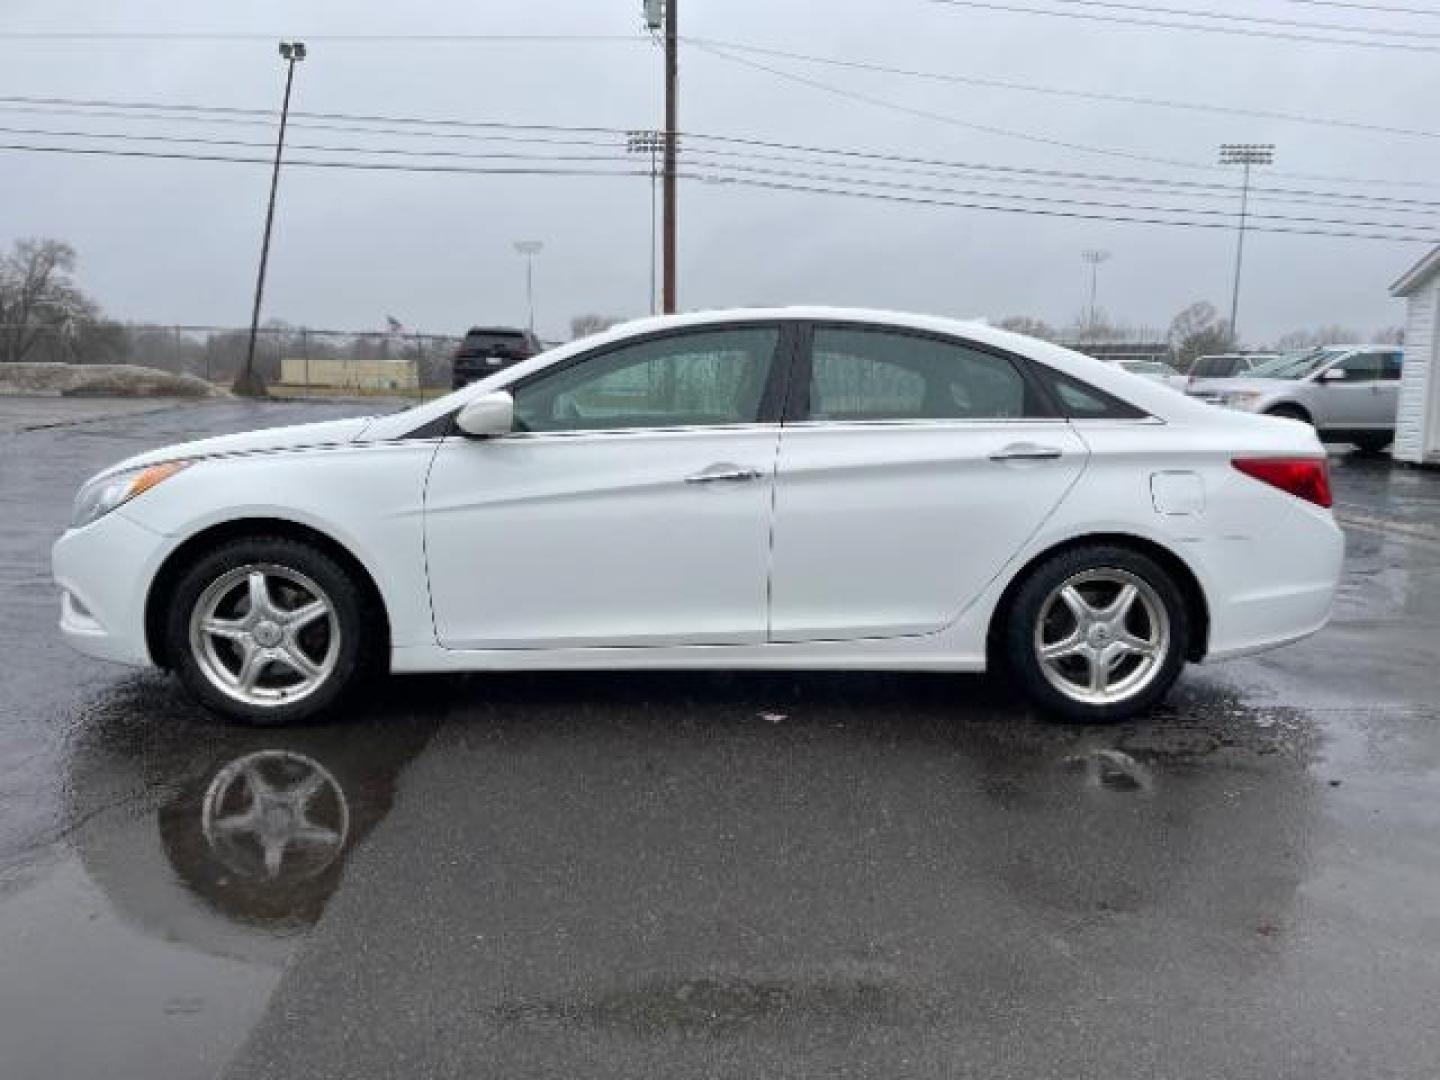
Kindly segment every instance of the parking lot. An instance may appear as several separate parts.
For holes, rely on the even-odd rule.
[[[1163,711],[1123,726],[1074,728],[1033,716],[1002,684],[975,676],[715,674],[535,675],[395,679],[348,717],[322,726],[266,731],[229,727],[202,714],[169,679],[78,658],[59,641],[47,553],[81,480],[119,457],[184,438],[353,414],[348,403],[201,403],[129,415],[99,408],[38,423],[12,400],[0,419],[0,964],[0,1076],[10,1077],[776,1076],[1433,1077],[1440,1052],[1434,1014],[1440,981],[1440,475],[1337,453],[1332,472],[1349,555],[1336,618],[1319,636],[1277,653],[1188,671]],[[232,778],[250,767],[315,779],[313,814],[334,840],[297,846],[275,864],[216,829]]]

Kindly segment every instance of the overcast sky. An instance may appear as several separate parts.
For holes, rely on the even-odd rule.
[[[691,180],[681,186],[680,307],[827,302],[997,318],[1019,312],[1062,324],[1087,304],[1086,247],[1113,254],[1100,271],[1100,307],[1131,324],[1163,328],[1178,309],[1199,298],[1228,309],[1234,231],[1078,220],[756,189]],[[576,312],[640,315],[648,310],[650,184],[646,177],[524,177],[294,168],[283,173],[265,314],[313,327],[382,328],[388,314],[415,328],[450,333],[473,323],[524,322],[524,272],[512,240],[543,240],[535,278],[540,333],[560,338]],[[296,73],[295,110],[618,129],[658,125],[662,114],[661,55],[640,28],[640,0],[409,0],[404,4],[351,0],[126,0],[9,0],[4,31],[232,32],[307,39],[311,55]],[[1278,161],[1256,184],[1440,203],[1440,139],[961,85],[752,56],[769,66],[954,122],[919,116],[792,82],[688,46],[682,52],[682,130],[962,162],[1211,183],[1235,181],[1235,174],[1110,156],[962,126],[976,125],[1146,157],[1210,164],[1221,141],[1275,142]],[[904,68],[1076,90],[1345,119],[1395,128],[1440,129],[1440,52],[1379,49],[1053,18],[915,0],[681,0],[681,34]],[[267,166],[1,151],[0,242],[31,235],[62,237],[79,249],[81,281],[116,318],[235,325],[247,323],[268,179]],[[274,41],[63,41],[0,38],[0,94],[275,109],[284,78]],[[1423,243],[1250,233],[1239,324],[1252,343],[1297,327],[1339,322],[1367,332],[1403,318],[1386,287],[1427,249]],[[0,102],[1,142],[264,156],[264,149],[88,140],[13,132],[21,128],[265,141],[274,128],[19,111]],[[1008,184],[972,171],[930,176],[867,173],[838,158],[820,165],[731,158],[731,164],[883,182],[1116,203],[1233,210],[1234,198],[1198,201],[1192,194]],[[1409,44],[1440,49],[1440,18],[1384,17],[1288,0],[1174,0],[1167,5],[1305,22],[1383,25],[1434,35]],[[306,129],[300,119],[290,137],[297,144],[488,153],[606,154],[607,150]],[[1401,203],[1342,207],[1255,202],[1260,213],[1406,224],[1415,236],[1440,237],[1440,211]],[[634,41],[529,42],[345,42],[327,34],[452,34],[620,35]],[[291,151],[297,158],[484,165],[484,161]],[[1009,5],[1096,12],[1061,0],[996,0]],[[1292,174],[1390,181],[1359,185]],[[938,194],[949,201],[995,203],[996,198]],[[579,136],[620,146],[621,135]]]

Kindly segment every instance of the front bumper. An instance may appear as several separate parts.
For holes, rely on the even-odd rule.
[[[152,665],[145,634],[145,604],[150,583],[164,556],[167,539],[124,516],[123,510],[116,510],[85,528],[68,530],[52,548],[52,571],[61,592],[60,632],[67,643],[81,653],[103,660],[137,666]]]

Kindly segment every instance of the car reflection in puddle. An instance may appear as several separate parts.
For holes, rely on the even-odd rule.
[[[69,789],[71,820],[89,822],[75,833],[75,844],[86,871],[122,918],[151,934],[219,955],[265,963],[280,962],[288,950],[286,939],[314,924],[340,881],[346,856],[389,813],[400,773],[428,741],[446,701],[446,689],[399,684],[347,718],[325,726],[255,730],[233,727],[198,714],[163,680],[144,678],[119,689],[95,714],[72,754]]]
[[[215,858],[242,878],[276,885],[313,878],[337,861],[349,836],[349,808],[342,787],[322,764],[307,755],[279,749],[268,749],[248,754],[225,765],[208,785],[202,804],[202,833]]]

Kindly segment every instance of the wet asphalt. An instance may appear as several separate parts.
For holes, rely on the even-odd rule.
[[[1339,454],[1333,475],[1350,551],[1335,622],[1308,642],[1254,659],[1189,669],[1166,707],[1142,720],[1104,729],[1064,726],[1033,715],[1002,684],[979,677],[705,674],[397,678],[339,721],[281,732],[231,728],[196,709],[168,678],[77,658],[59,642],[47,551],[83,478],[122,455],[193,436],[356,413],[355,404],[203,404],[125,415],[74,411],[41,428],[45,404],[0,404],[0,1078],[509,1076],[1435,1077],[1440,1056],[1440,475]],[[253,775],[280,787],[308,784],[320,842],[287,845],[269,866],[261,842],[222,829]]]

